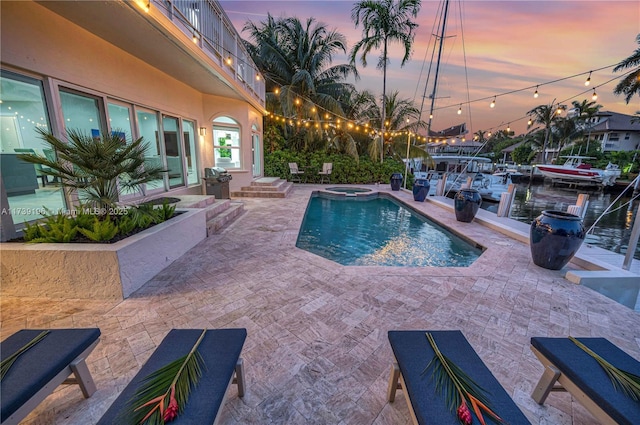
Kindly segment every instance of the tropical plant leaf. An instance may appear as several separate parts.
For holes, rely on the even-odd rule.
[[[451,412],[455,412],[460,405],[468,402],[472,407],[481,424],[485,424],[482,412],[486,412],[494,422],[501,423],[505,423],[490,407],[488,396],[488,392],[479,385],[461,368],[452,361],[440,351],[431,333],[427,332],[426,335],[435,354],[422,373],[423,375],[431,367],[432,371],[431,377],[435,385],[436,391],[444,397]]]
[[[39,342],[51,331],[45,330],[40,333],[24,346],[1,362],[0,363],[0,381],[4,378],[7,373],[19,356],[26,352],[27,350],[31,348]]]
[[[164,410],[169,404],[173,389],[175,389],[175,397],[181,414],[185,406],[192,389],[196,386],[202,374],[203,360],[197,349],[208,330],[204,329],[202,333],[188,354],[164,366],[145,377],[140,386],[127,404],[127,408],[123,410],[118,419],[118,423],[154,425],[163,425],[165,421],[163,415]]]
[[[616,391],[619,389],[627,396],[631,398],[635,401],[640,401],[640,376],[631,373],[618,368],[614,366],[599,355],[587,347],[574,337],[569,336],[569,339],[575,343],[580,348],[596,360],[608,375]]]

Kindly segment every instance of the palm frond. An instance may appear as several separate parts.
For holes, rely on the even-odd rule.
[[[7,373],[19,356],[21,355],[31,348],[39,342],[51,331],[48,330],[43,331],[22,347],[17,351],[5,359],[0,363],[0,381],[4,378]]]
[[[422,373],[424,374],[431,367],[432,371],[431,377],[435,384],[436,391],[442,395],[447,402],[447,406],[451,412],[455,412],[460,405],[467,403],[471,404],[473,409],[481,423],[485,424],[482,412],[487,413],[494,422],[501,423],[505,423],[489,406],[488,392],[479,385],[461,368],[452,361],[440,351],[431,333],[427,332],[426,336],[435,354],[427,366]]]
[[[614,366],[576,339],[576,338],[569,336],[569,339],[575,343],[579,347],[596,360],[608,375],[616,391],[619,389],[627,396],[631,398],[635,401],[640,401],[640,376],[631,373],[618,368]]]
[[[204,329],[201,335],[188,354],[162,367],[144,378],[140,386],[127,404],[127,408],[120,414],[119,423],[143,424],[148,425],[163,425],[165,421],[163,414],[165,407],[169,405],[172,394],[172,388],[175,392],[175,398],[179,408],[179,412],[183,411],[192,390],[197,384],[202,374],[203,360],[197,349],[208,330]]]

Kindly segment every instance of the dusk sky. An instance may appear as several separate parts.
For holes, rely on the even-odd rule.
[[[624,72],[612,73],[612,66],[631,55],[638,46],[635,39],[640,30],[640,1],[457,1],[450,1],[449,17],[441,64],[432,129],[440,130],[466,121],[470,135],[479,130],[494,131],[509,127],[518,134],[526,131],[526,113],[539,105],[560,102],[571,107],[571,101],[591,100],[594,88],[598,96],[597,103],[603,105],[602,109],[631,115],[640,110],[640,97],[635,96],[627,106],[623,96],[613,96],[613,89]],[[242,1],[221,1],[222,6],[240,33],[246,21],[261,22],[270,12],[274,17],[295,16],[304,21],[311,16],[344,34],[350,49],[363,36],[361,27],[356,28],[351,20],[352,1]],[[419,109],[425,89],[425,79],[434,43],[435,21],[442,2],[424,0],[416,21],[419,25],[416,35],[411,60],[401,69],[400,64],[403,53],[399,44],[393,44],[388,71],[387,92],[399,91],[403,98],[413,99]],[[369,55],[367,68],[357,64],[361,79],[353,82],[359,90],[367,89],[378,95],[382,94],[382,72],[375,67],[379,54],[376,50]],[[334,57],[334,64],[347,62],[346,54]],[[423,119],[427,121],[430,101],[425,99]],[[590,86],[584,86],[589,71],[606,68],[592,73]],[[552,84],[547,83],[577,74],[585,74]],[[538,98],[533,97],[536,85],[540,85]],[[496,108],[488,107],[495,95]],[[512,94],[506,93],[531,87],[535,87]],[[463,113],[457,115],[461,103]],[[433,90],[431,81],[427,93]]]

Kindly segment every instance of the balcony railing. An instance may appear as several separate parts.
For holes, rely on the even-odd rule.
[[[265,100],[265,84],[258,71],[256,66],[245,48],[240,37],[218,2],[214,0],[153,0],[150,4],[155,5],[183,32],[197,43],[208,56],[220,65],[229,78],[236,81],[245,87],[246,91],[263,104]]]

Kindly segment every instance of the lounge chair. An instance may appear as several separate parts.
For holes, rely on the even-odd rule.
[[[321,179],[320,184],[324,183],[324,180],[326,176],[328,182],[330,183],[330,176],[332,172],[332,163],[323,163],[322,171],[318,172],[318,173],[321,177]]]
[[[204,361],[201,377],[196,387],[192,390],[184,409],[172,424],[181,425],[187,424],[200,425],[216,423],[229,386],[233,383],[237,384],[239,397],[244,397],[244,373],[243,362],[240,356],[247,333],[246,328],[224,329],[208,330],[198,349]],[[98,422],[99,425],[115,425],[120,423],[121,415],[128,407],[128,402],[135,393],[144,379],[153,372],[188,353],[202,333],[202,329],[172,329],[151,356]]]
[[[301,176],[305,176],[305,172],[303,170],[299,169],[297,163],[288,163],[290,172],[290,178],[292,182],[296,181],[296,180],[300,183],[302,183]]]
[[[567,391],[579,402],[599,421],[603,424],[638,424],[640,420],[640,404],[615,388],[605,371],[594,358],[568,338],[553,338],[533,337],[531,341],[531,349],[544,366],[544,372],[531,397],[538,403],[542,405],[551,391]],[[578,338],[579,341],[614,366],[640,376],[640,363],[613,344],[604,338]]]
[[[446,401],[442,395],[435,390],[435,384],[431,376],[431,368],[423,374],[424,370],[434,356],[434,352],[426,337],[426,332],[430,332],[442,353],[461,368],[479,385],[486,391],[493,411],[511,425],[531,424],[482,361],[460,331],[434,331],[412,330],[410,331],[389,331],[388,336],[395,358],[391,371],[388,388],[388,400],[393,403],[397,389],[404,389],[411,417],[415,425],[435,424],[444,425],[460,425],[455,413],[448,410]],[[474,414],[474,424],[478,422]]]
[[[61,384],[78,384],[85,398],[89,397],[97,390],[86,364],[85,359],[99,342],[100,330],[96,328],[87,329],[60,329],[50,330],[46,336],[19,356],[15,361],[0,384],[1,406],[0,422],[4,425],[17,424]],[[17,352],[43,331],[30,329],[17,332],[0,343],[0,356],[3,360]],[[75,378],[68,378],[73,374]]]

